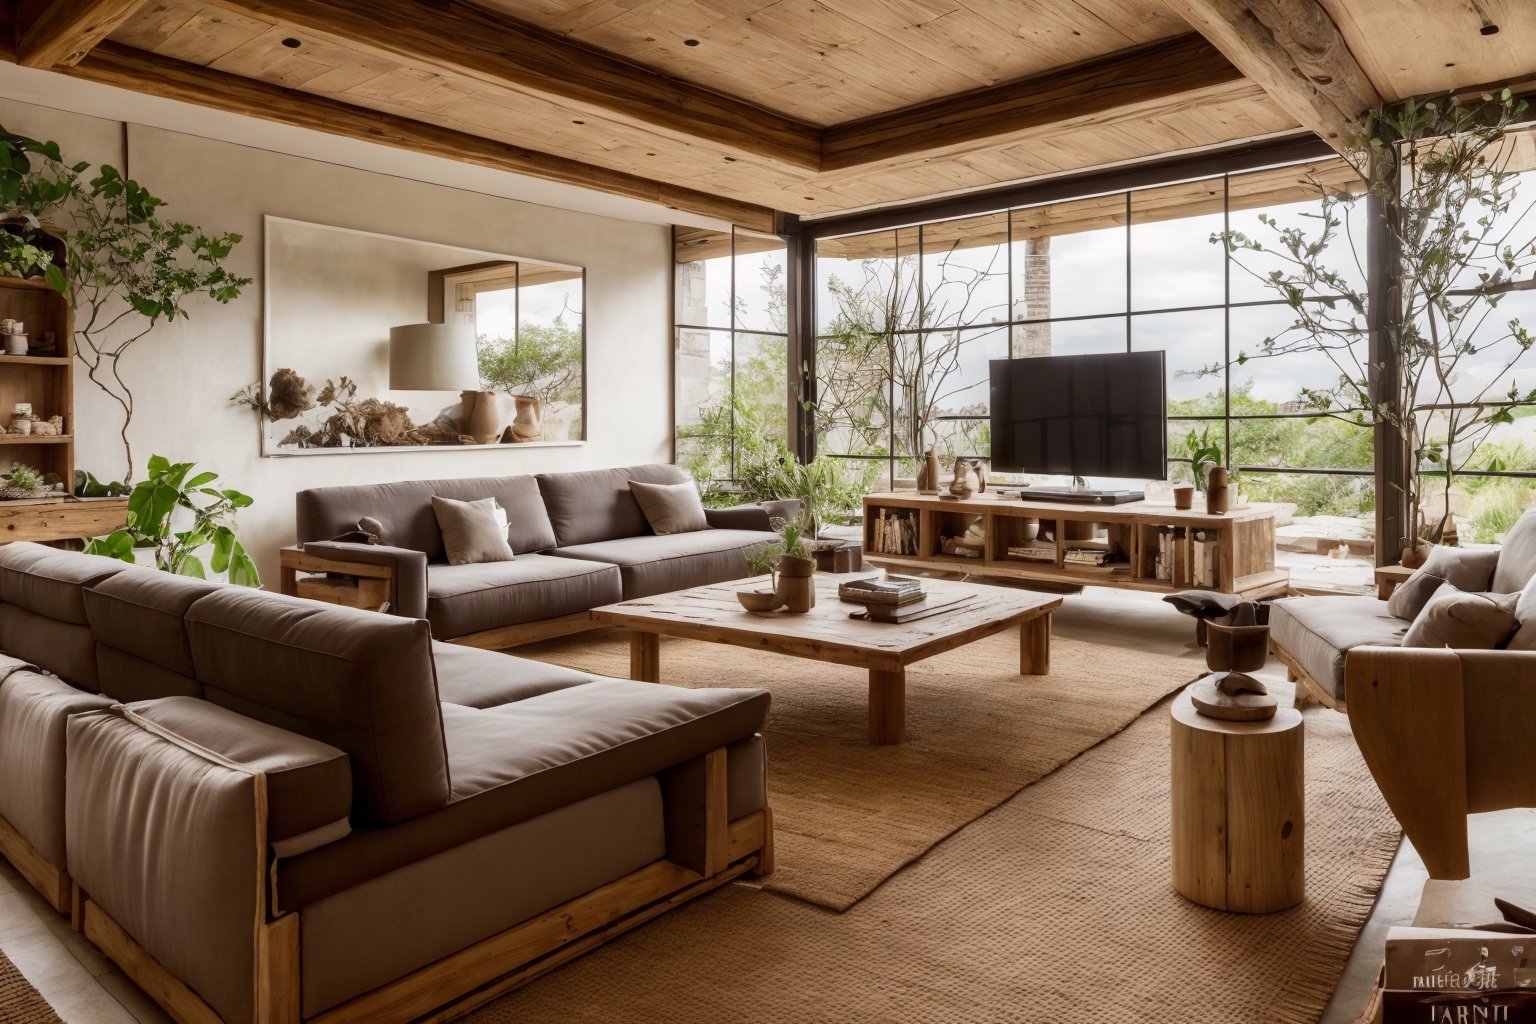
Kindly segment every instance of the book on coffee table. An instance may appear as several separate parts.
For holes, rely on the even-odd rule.
[[[872,606],[897,606],[921,600],[924,596],[921,581],[911,577],[888,577],[884,579],[874,577],[846,582],[839,585],[839,598],[844,601]]]

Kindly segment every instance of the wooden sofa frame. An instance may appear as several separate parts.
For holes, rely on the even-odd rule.
[[[670,909],[748,874],[763,876],[773,872],[772,810],[767,809],[727,822],[727,751],[720,747],[705,755],[705,838],[703,871],[695,871],[665,858],[309,1019],[311,1024],[389,1024],[420,1020],[446,1021],[500,997]],[[223,1024],[218,1014],[185,984],[152,958],[90,895],[74,885],[71,896],[72,924],[180,1024]],[[298,912],[274,915],[269,871],[263,870],[253,879],[266,912],[255,922],[254,1024],[300,1024],[303,1020],[300,1000],[301,942]],[[254,811],[262,850],[257,863],[265,865],[266,784],[264,774],[256,775]]]
[[[327,559],[307,552],[297,546],[289,546],[280,551],[279,590],[284,595],[301,597],[332,604],[369,610],[382,610],[394,592],[394,571],[392,566]],[[538,621],[496,628],[454,638],[446,642],[482,649],[500,650],[599,628],[586,611]]]

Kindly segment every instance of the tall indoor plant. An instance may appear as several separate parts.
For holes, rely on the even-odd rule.
[[[120,431],[125,453],[125,481],[132,481],[134,464],[130,432],[136,399],[124,373],[123,359],[160,323],[189,317],[189,299],[202,294],[224,304],[238,297],[251,280],[233,274],[225,265],[241,235],[234,233],[212,234],[190,224],[162,217],[165,201],[109,165],[101,165],[92,176],[89,163],[67,163],[55,142],[41,143],[0,129],[0,202],[9,213],[36,225],[42,219],[54,220],[65,247],[67,274],[52,266],[47,272],[49,283],[68,296],[75,310],[75,353],[86,369],[88,378],[120,406],[124,417]]]
[[[1266,239],[1231,231],[1211,236],[1238,256],[1261,253],[1278,269],[1251,272],[1286,301],[1295,317],[1288,329],[1237,355],[1237,363],[1301,352],[1321,354],[1338,372],[1335,384],[1301,390],[1300,402],[1311,411],[1362,425],[1384,423],[1396,437],[1405,457],[1406,553],[1417,555],[1421,538],[1438,542],[1450,523],[1451,487],[1495,427],[1513,421],[1515,408],[1536,401],[1536,389],[1521,390],[1511,373],[1532,346],[1533,336],[1516,318],[1499,319],[1496,307],[1511,290],[1530,288],[1536,261],[1536,226],[1503,220],[1515,202],[1518,174],[1509,167],[1508,129],[1525,119],[1526,104],[1505,91],[1466,103],[1451,98],[1390,104],[1368,113],[1348,156],[1365,177],[1362,190],[1332,191],[1315,182],[1320,202],[1315,228],[1283,227],[1272,217],[1262,216]],[[1368,267],[1364,240],[1348,232],[1349,211],[1368,197],[1382,214],[1386,234],[1396,252],[1396,294],[1374,296],[1392,307],[1377,311],[1379,339],[1392,358],[1372,360],[1363,350],[1371,329],[1368,289],[1350,265]],[[1444,502],[1432,517],[1425,514],[1427,491],[1437,488]],[[1494,372],[1468,373],[1475,356]]]

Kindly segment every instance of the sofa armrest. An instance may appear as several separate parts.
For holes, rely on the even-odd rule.
[[[205,1004],[206,1019],[259,1020],[265,999],[263,962],[272,940],[280,935],[297,942],[296,918],[268,921],[264,883],[267,862],[265,777],[162,731],[121,706],[71,717],[67,727],[66,836],[69,870],[80,891],[75,907],[80,929],[147,991],[177,991]]]
[[[1346,662],[1347,711],[1358,746],[1388,804],[1421,855],[1432,879],[1467,878],[1470,870],[1466,818],[1469,813],[1536,805],[1536,753],[1528,739],[1536,729],[1536,652],[1377,647],[1360,647],[1350,650]]]
[[[306,556],[326,562],[338,563],[337,572],[346,573],[345,564],[377,566],[387,571],[387,577],[391,582],[390,613],[409,618],[424,618],[426,614],[427,590],[426,553],[412,549],[338,541],[315,541],[301,545]]]

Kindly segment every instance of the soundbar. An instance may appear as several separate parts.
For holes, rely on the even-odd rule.
[[[1144,492],[1124,490],[1082,490],[1027,487],[1019,491],[1020,500],[1029,501],[1048,501],[1068,503],[1088,504],[1117,505],[1144,500]]]

